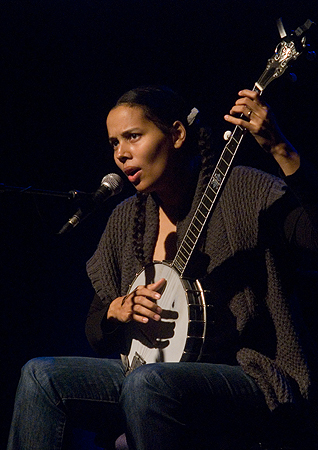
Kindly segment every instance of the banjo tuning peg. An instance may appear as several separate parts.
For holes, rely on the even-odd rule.
[[[227,141],[231,138],[232,132],[228,130],[226,131],[225,132],[223,136],[223,138],[226,142]]]

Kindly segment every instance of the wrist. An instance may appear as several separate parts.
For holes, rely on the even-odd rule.
[[[117,311],[118,307],[117,302],[118,304],[118,298],[114,300],[110,303],[107,313],[107,315],[106,317],[108,321],[118,321],[117,316]]]
[[[274,158],[286,176],[291,175],[296,172],[300,165],[300,160],[299,155],[295,149],[288,143],[284,142],[275,145],[271,147],[271,153]]]

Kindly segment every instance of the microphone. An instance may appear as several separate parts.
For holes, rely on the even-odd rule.
[[[79,208],[76,212],[61,229],[58,233],[59,235],[69,231],[76,227],[79,223],[79,222],[83,220],[95,210],[99,207],[109,198],[114,195],[118,194],[122,191],[124,183],[120,176],[114,173],[112,173],[105,176],[102,180],[100,186],[95,193],[91,194],[90,198],[84,202],[83,201],[83,206]]]

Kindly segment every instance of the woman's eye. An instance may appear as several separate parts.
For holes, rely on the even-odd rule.
[[[130,138],[131,140],[135,140],[139,138],[140,134],[136,133],[131,133]]]
[[[110,143],[111,147],[115,150],[119,143],[117,140],[112,141]]]

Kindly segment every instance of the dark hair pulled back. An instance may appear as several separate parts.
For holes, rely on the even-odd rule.
[[[172,126],[175,121],[180,120],[187,127],[187,116],[189,112],[187,108],[186,104],[181,96],[167,87],[146,86],[144,87],[138,87],[127,92],[120,97],[115,106],[126,104],[132,107],[137,106],[142,108],[147,119],[153,122],[165,133],[170,132]]]

